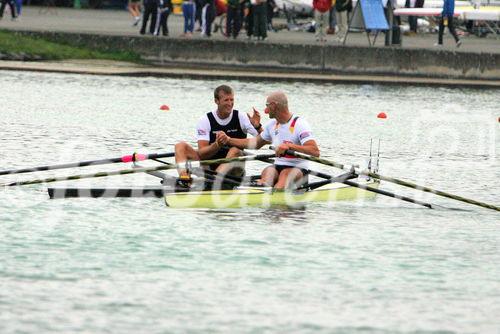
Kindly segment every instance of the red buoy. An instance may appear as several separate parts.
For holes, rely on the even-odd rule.
[[[166,105],[162,105],[160,108],[160,110],[162,110],[167,111],[171,109]]]
[[[386,119],[387,117],[386,113],[382,112],[380,112],[377,116],[377,118],[382,119]]]

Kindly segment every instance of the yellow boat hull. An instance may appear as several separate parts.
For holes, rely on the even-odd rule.
[[[343,184],[333,183],[311,191],[296,193],[298,192],[274,192],[266,189],[249,187],[232,190],[203,191],[166,194],[164,197],[166,205],[173,208],[231,208],[285,206],[290,207],[300,207],[309,203],[320,202],[331,202],[373,198],[377,194],[365,190],[349,186]],[[379,182],[363,183],[374,188],[378,188]]]

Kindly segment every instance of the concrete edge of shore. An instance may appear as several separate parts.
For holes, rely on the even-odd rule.
[[[199,67],[186,67],[176,66],[164,67],[141,65],[131,63],[112,61],[90,60],[37,61],[32,62],[20,61],[10,61],[2,60],[0,64],[0,70],[47,72],[77,74],[143,77],[184,78],[219,80],[271,81],[310,82],[315,83],[348,84],[370,84],[393,85],[428,86],[483,88],[491,88],[496,89],[500,88],[500,80],[474,80],[409,77],[366,75],[345,75],[293,72],[254,71],[246,69],[231,69]]]
[[[397,48],[391,47],[327,46],[306,44],[263,43],[234,41],[200,40],[172,38],[160,40],[148,37],[82,33],[38,31],[13,31],[18,34],[44,39],[58,43],[105,51],[132,51],[140,55],[149,65],[95,60],[35,61],[0,61],[0,69],[105,75],[171,77],[186,77],[218,80],[223,79],[312,82],[325,83],[406,85],[461,87],[492,88],[500,88],[500,54],[476,52],[462,52],[443,50]]]

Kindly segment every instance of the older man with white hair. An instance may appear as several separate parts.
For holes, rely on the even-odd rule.
[[[228,145],[242,149],[247,148],[260,148],[267,144],[271,144],[276,147],[276,156],[275,163],[271,166],[266,167],[261,174],[260,184],[274,187],[276,189],[282,189],[292,187],[307,180],[308,168],[308,161],[296,158],[295,156],[286,155],[286,150],[292,150],[314,156],[319,157],[320,151],[314,138],[310,127],[305,119],[295,115],[290,112],[286,95],[281,91],[271,93],[267,98],[265,113],[269,115],[270,121],[264,126],[264,130],[257,137],[244,139],[231,138],[223,133],[218,133],[218,139]]]

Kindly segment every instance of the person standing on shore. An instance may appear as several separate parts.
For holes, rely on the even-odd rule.
[[[141,10],[141,0],[129,0],[128,3],[128,7],[127,7],[129,12],[133,18],[134,20],[133,26],[137,26],[140,20]]]
[[[259,40],[263,40],[267,39],[267,7],[266,0],[251,0],[253,7],[253,35]]]
[[[4,18],[3,17],[4,12],[6,4],[7,6],[8,4],[11,12],[12,20],[16,20],[17,18],[16,10],[14,4],[14,0],[1,0],[0,13],[0,19]]]
[[[211,37],[211,30],[213,21],[215,17],[215,0],[205,0],[205,2],[202,9],[202,33],[201,31],[202,36],[207,37]]]
[[[193,32],[194,28],[194,24],[196,15],[196,5],[194,1],[195,0],[184,0],[182,4],[182,9],[184,20],[184,34],[181,36],[188,37],[192,37]]]
[[[337,23],[336,18],[336,10],[335,8],[336,0],[332,0],[331,3],[331,7],[329,13],[329,27],[327,30],[327,34],[334,34],[335,32],[336,27]]]
[[[244,20],[245,28],[247,32],[247,39],[251,39],[253,34],[254,26],[253,7],[254,7],[251,1],[252,0],[244,0],[243,5],[243,9],[246,13],[246,15],[244,15]]]
[[[204,0],[194,0],[195,6],[195,23],[198,22],[198,28],[196,28],[197,33],[198,32],[201,32],[202,28],[202,18],[201,13],[202,15],[202,9],[204,2]]]
[[[438,43],[434,45],[439,46],[443,46],[443,40],[444,26],[448,26],[449,31],[455,39],[457,49],[461,45],[461,41],[456,33],[453,20],[454,16],[455,0],[444,0],[443,9],[439,25]]]
[[[409,36],[413,36],[417,34],[418,24],[418,17],[416,16],[408,16],[408,22],[410,27]],[[406,0],[405,4],[405,8],[423,8],[424,6],[424,0]]]
[[[144,35],[146,31],[146,27],[150,16],[151,16],[151,20],[149,32],[153,35],[155,32],[158,15],[159,0],[144,0],[144,9],[142,27],[141,26],[140,34]]]
[[[162,30],[162,34],[163,36],[167,36],[169,35],[168,24],[168,18],[170,14],[173,10],[173,6],[171,0],[160,0],[159,17],[160,17],[159,22],[159,23],[156,28],[155,35],[159,35],[160,33],[160,29]]]
[[[274,11],[277,10],[277,5],[275,1],[276,0],[267,0],[267,30],[270,31],[277,32],[273,25]]]
[[[18,19],[21,14],[22,10],[23,0],[15,0],[16,14],[16,15]]]
[[[353,8],[352,4],[352,0],[337,0],[335,4],[336,14],[336,18],[338,30],[336,33],[338,42],[343,42],[346,34],[347,34],[349,13],[351,12]]]
[[[227,0],[227,10],[226,33],[226,37],[230,38],[231,36],[235,39],[237,38],[241,28],[241,19],[242,17],[241,13],[242,9],[242,5],[241,0]]]
[[[328,25],[329,19],[329,13],[331,6],[331,0],[313,0],[314,16],[316,24],[316,29],[315,33],[317,42],[326,42],[325,31]]]

